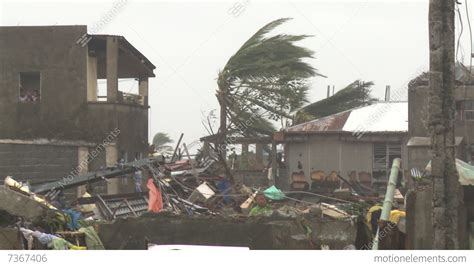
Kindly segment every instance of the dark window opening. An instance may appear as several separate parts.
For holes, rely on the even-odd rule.
[[[373,148],[373,177],[376,179],[387,179],[394,159],[397,158],[401,158],[401,143],[374,143]]]
[[[470,144],[472,145],[468,145],[467,152],[467,158],[468,162],[470,165],[474,165],[474,144]]]
[[[19,74],[19,102],[36,102],[40,101],[41,97],[40,74],[39,72],[24,72]]]

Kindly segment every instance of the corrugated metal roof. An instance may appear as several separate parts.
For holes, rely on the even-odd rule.
[[[343,132],[408,132],[408,102],[379,102],[371,105],[360,107],[325,117],[314,120],[291,127],[286,130],[288,132],[324,132],[328,131]]]
[[[294,126],[287,129],[288,132],[303,132],[324,131],[342,131],[343,127],[345,124],[351,112],[351,110],[325,117],[314,120]]]

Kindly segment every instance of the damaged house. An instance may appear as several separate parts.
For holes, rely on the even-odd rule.
[[[148,79],[154,76],[154,65],[122,36],[87,34],[87,26],[14,26],[0,28],[0,119],[0,177],[13,176],[18,180],[35,185],[54,181],[116,164],[119,160],[128,161],[147,156],[148,142]],[[125,179],[115,179],[95,187],[96,192],[113,194],[133,191],[133,181]],[[118,89],[120,79],[134,80],[138,85],[138,94],[126,93]],[[106,95],[99,95],[99,82],[106,82]],[[67,191],[74,198],[81,190]]]
[[[405,146],[408,134],[408,102],[378,102],[373,104],[352,109],[290,127],[274,136],[285,143],[285,162],[289,175],[288,182],[292,189],[318,189],[323,182],[333,184],[332,190],[340,187],[340,180],[337,175],[352,181],[357,181],[367,186],[384,189],[387,183],[392,161],[398,157],[404,161],[406,157],[406,150]],[[402,169],[406,170],[402,164]]]

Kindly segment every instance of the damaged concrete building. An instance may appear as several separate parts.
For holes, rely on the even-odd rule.
[[[276,134],[274,137],[285,144],[285,162],[289,176],[288,181],[293,189],[306,189],[318,187],[320,181],[334,181],[335,187],[339,187],[340,181],[337,174],[347,179],[357,181],[368,186],[385,188],[393,159],[398,158],[406,159],[406,145],[408,133],[408,111],[407,102],[379,102],[371,105],[356,108],[304,123],[296,125]]]
[[[429,134],[427,124],[428,118],[429,78],[427,73],[423,73],[411,81],[409,85],[408,103],[409,113],[409,140],[407,144],[408,164],[409,169],[419,169],[422,173],[431,159],[430,151],[431,147],[431,138]],[[455,86],[454,94],[456,105],[455,138],[456,158],[472,165],[474,157],[474,76],[468,68],[458,63],[455,67]],[[427,185],[415,184],[412,178],[410,182],[409,186],[413,191],[407,195],[407,245],[409,249],[432,249],[433,238],[432,213],[432,199],[431,182]],[[464,184],[461,174],[460,179],[464,194],[463,201],[459,208],[459,244],[462,249],[469,249],[469,233],[474,235],[474,186]]]
[[[18,180],[38,184],[55,181],[65,177],[99,169],[103,167],[114,165],[120,160],[128,161],[145,156],[148,148],[148,79],[154,76],[154,65],[122,36],[87,34],[87,26],[14,26],[0,28],[0,119],[0,177],[13,176]],[[134,186],[132,181],[116,179],[97,187],[99,193],[121,193],[130,191]],[[125,93],[119,89],[119,79],[130,79],[138,84],[138,94]],[[106,95],[99,95],[99,81],[106,82]],[[68,191],[73,194],[81,191]]]

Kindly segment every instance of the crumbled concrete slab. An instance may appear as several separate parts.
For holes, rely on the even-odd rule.
[[[10,214],[16,216],[20,216],[30,220],[34,220],[40,217],[44,214],[46,210],[44,206],[27,196],[9,189],[4,186],[0,186],[0,210],[4,210]]]
[[[13,228],[0,228],[0,250],[15,250],[22,249],[21,244],[18,237],[18,230],[17,230]]]

